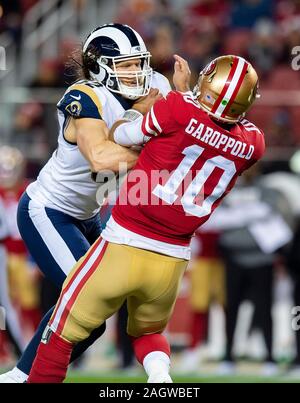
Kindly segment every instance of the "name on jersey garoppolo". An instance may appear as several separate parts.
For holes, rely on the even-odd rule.
[[[243,159],[250,160],[253,154],[254,150],[254,145],[243,142],[235,139],[208,126],[203,123],[199,123],[196,118],[192,118],[189,123],[185,130],[186,133],[191,135],[204,143],[209,145],[224,152],[230,152],[231,155],[236,156]],[[248,121],[245,119],[241,123],[247,124]],[[250,126],[252,124],[249,122]]]
[[[233,137],[219,131],[215,130],[202,122],[199,122],[196,118],[191,118],[185,130],[186,133],[191,135],[202,142],[222,151],[223,152],[230,152],[231,155],[236,156],[243,159],[250,160],[253,154],[255,149],[254,145],[244,142],[237,140]],[[247,132],[255,131],[260,132],[260,131],[254,124],[250,122],[246,119],[241,119],[240,123]],[[187,103],[191,104],[199,108],[199,106],[190,95],[189,93],[183,95],[183,100]]]

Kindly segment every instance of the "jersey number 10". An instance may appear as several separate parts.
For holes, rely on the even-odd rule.
[[[229,160],[222,156],[217,156],[206,160],[202,167],[198,172],[183,194],[180,201],[185,212],[188,214],[199,217],[204,217],[210,214],[212,209],[212,205],[222,196],[236,172],[236,168],[234,162]],[[189,171],[203,152],[204,148],[197,145],[193,145],[185,148],[182,152],[185,156],[176,169],[164,185],[157,184],[152,193],[165,202],[171,205],[175,203],[179,196],[175,192],[183,182]],[[196,197],[204,187],[206,182],[216,167],[224,170],[217,184],[210,195],[203,200],[202,205],[198,205],[193,202]]]

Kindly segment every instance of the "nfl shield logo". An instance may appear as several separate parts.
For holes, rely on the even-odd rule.
[[[203,71],[203,74],[206,75],[207,75],[211,74],[214,70],[216,66],[216,63],[214,59],[212,62],[210,62],[208,66],[207,65]]]

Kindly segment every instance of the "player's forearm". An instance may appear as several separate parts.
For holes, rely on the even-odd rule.
[[[118,172],[123,169],[127,170],[132,168],[135,164],[139,156],[138,152],[125,147],[123,147],[108,140],[105,145],[102,149],[95,152],[92,160],[91,169],[94,172],[99,172],[103,170],[110,170],[116,172]]]
[[[108,135],[109,131],[104,121],[101,121],[93,119],[79,119],[81,120],[75,121],[77,145],[83,155],[89,163],[92,172],[97,172],[105,170],[111,170],[118,173],[120,163],[126,163],[128,169],[132,168],[135,164],[139,154],[135,151],[128,149],[108,140]]]

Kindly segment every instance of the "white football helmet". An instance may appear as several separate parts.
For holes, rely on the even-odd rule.
[[[83,65],[87,68],[92,79],[102,83],[110,91],[121,95],[130,99],[135,99],[148,94],[150,90],[153,70],[150,66],[150,59],[151,55],[148,51],[142,38],[135,30],[126,25],[113,23],[107,24],[97,28],[89,34],[83,46]],[[136,59],[141,59],[141,68],[137,71],[116,70],[116,66],[118,62],[130,61]],[[132,81],[132,85],[126,85],[122,80]]]

